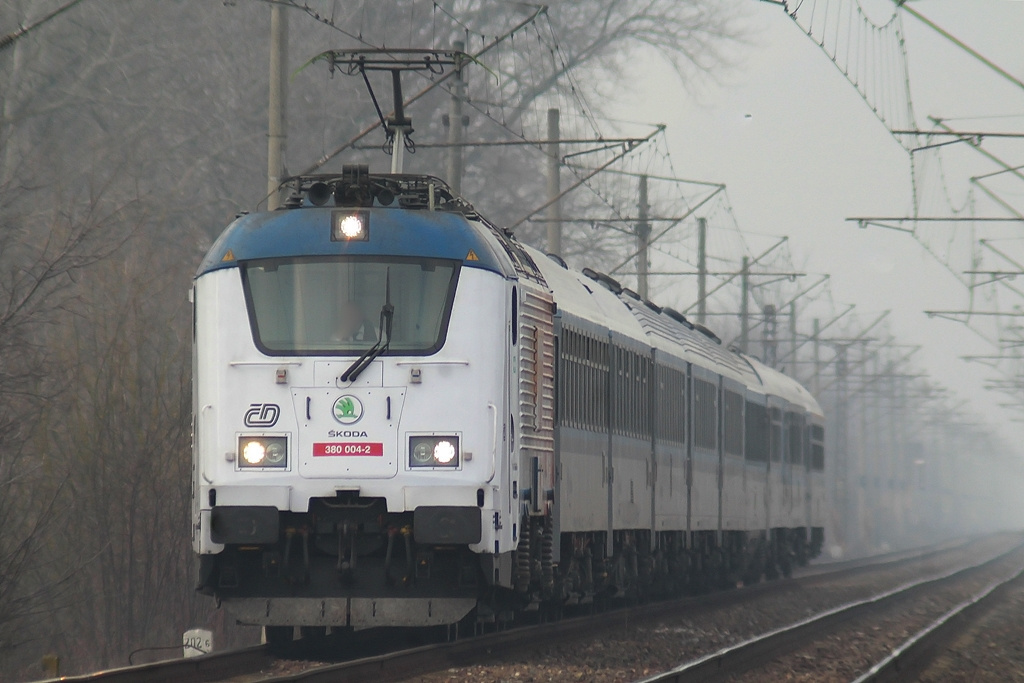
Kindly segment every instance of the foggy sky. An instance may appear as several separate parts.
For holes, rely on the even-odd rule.
[[[912,210],[909,157],[826,55],[776,4],[731,0],[746,21],[749,45],[734,52],[735,67],[689,91],[655,55],[638,64],[637,97],[644,102],[644,119],[666,123],[673,161],[680,176],[726,183],[738,223],[755,253],[773,242],[763,235],[789,235],[797,266],[811,273],[832,273],[831,287],[837,302],[856,303],[862,326],[889,307],[891,328],[899,342],[924,345],[913,361],[970,404],[965,411],[1002,424],[1001,433],[1019,444],[1024,430],[1007,420],[1014,414],[996,405],[1008,398],[983,390],[983,378],[997,373],[959,359],[961,355],[996,352],[959,323],[925,317],[924,310],[962,310],[968,305],[967,291],[909,235],[877,228],[862,230],[844,219],[855,216],[907,216]],[[909,14],[903,15],[912,97],[919,129],[931,128],[928,116],[964,118],[949,124],[959,130],[1020,131],[1024,123],[1024,90],[1001,78]],[[1024,22],[1024,3],[1012,0],[927,0],[912,7],[1014,75],[1024,78],[1024,54],[1019,45]],[[966,201],[969,178],[999,169],[962,143],[942,150],[946,185],[955,205]],[[920,215],[945,215],[938,167],[931,161],[922,182],[925,197]],[[983,145],[1013,165],[1024,164],[1024,142],[989,139]],[[953,259],[960,271],[968,266],[969,227],[958,226]],[[893,13],[889,0],[861,0],[873,20],[882,23]],[[1024,225],[983,226],[976,237],[1014,238]],[[981,217],[1009,215],[977,191],[974,212]],[[1005,199],[1024,209],[1024,184],[1001,181]],[[1024,258],[1024,240],[998,242],[1018,260]],[[1005,291],[999,295],[1002,311],[1017,303]],[[944,240],[952,229],[948,226],[933,233],[932,241]],[[1009,265],[987,257],[984,267],[1007,269]],[[619,113],[636,121],[636,107],[623,108]],[[991,310],[994,305],[978,298],[975,310]],[[810,331],[810,320],[800,320],[801,330]]]

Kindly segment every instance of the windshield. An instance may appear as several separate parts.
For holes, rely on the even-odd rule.
[[[242,276],[255,342],[264,353],[282,355],[359,355],[375,345],[380,336],[381,311],[385,304],[387,286],[390,281],[390,297],[394,310],[389,355],[427,354],[438,350],[444,341],[460,263],[446,260],[367,257],[319,257],[253,261],[243,264]]]

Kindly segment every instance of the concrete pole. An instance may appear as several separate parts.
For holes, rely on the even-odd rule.
[[[275,210],[282,204],[281,184],[285,176],[287,80],[287,13],[282,5],[276,3],[271,5],[271,35],[270,50],[268,124],[268,210]]]
[[[862,508],[858,512],[858,518],[863,519],[863,537],[868,547],[877,547],[880,517],[878,507],[879,501],[879,488],[881,476],[872,459],[868,442],[868,424],[867,420],[868,400],[868,381],[867,342],[861,342],[860,374],[861,390],[859,395],[860,411],[860,433],[855,438],[859,445],[858,452],[861,461],[859,468],[867,485],[864,489]]]
[[[453,78],[453,83],[449,111],[446,124],[448,128],[448,142],[447,177],[448,183],[454,194],[460,195],[464,165],[464,158],[462,146],[464,128],[468,121],[464,121],[462,106],[465,96],[465,83],[463,79],[461,58],[456,57],[456,74]],[[465,51],[465,43],[461,41],[453,41],[453,49],[457,54]]]
[[[871,436],[868,440],[872,462],[885,465],[888,458],[883,458],[882,433],[880,419],[881,392],[885,386],[880,376],[881,371],[880,364],[881,352],[875,352],[872,362],[873,368],[873,380],[879,388],[879,392],[875,396],[870,405],[871,411],[869,433],[866,437]],[[890,515],[895,515],[898,519],[893,519],[894,525],[899,530],[904,530],[903,521],[900,517],[900,505],[896,505],[894,509],[887,511],[882,511],[882,519],[878,522],[883,524],[886,517],[891,519]],[[893,493],[897,500],[904,494]],[[902,490],[894,487],[893,492]],[[886,530],[887,535],[891,536],[891,532]]]
[[[820,374],[821,370],[820,359],[820,319],[816,318],[813,321],[813,377],[812,388],[814,396],[817,400],[821,400],[820,395]]]
[[[559,110],[555,108],[549,108],[547,117],[548,139],[547,193],[549,200],[553,200],[561,194],[560,183],[560,151]],[[547,252],[562,257],[562,247],[561,200],[555,200],[549,205],[547,211],[548,224],[547,233]]]
[[[742,260],[741,281],[741,303],[740,320],[741,324],[740,345],[740,350],[745,353],[748,351],[749,337],[749,313],[748,309],[749,303],[749,258],[744,256]]]
[[[636,228],[637,245],[638,285],[638,292],[642,298],[649,299],[649,250],[651,227],[648,221],[648,178],[645,174],[639,178],[639,194],[638,213],[639,221]]]
[[[762,361],[771,368],[775,368],[778,355],[777,352],[777,312],[776,307],[772,304],[766,304],[763,309],[762,340]]]
[[[797,380],[799,367],[797,349],[798,351],[797,326],[797,311],[795,302],[790,302],[790,332],[791,350],[790,359],[791,367],[790,376]]]
[[[836,453],[832,459],[836,469],[837,490],[836,495],[837,507],[841,512],[841,521],[842,529],[840,543],[848,548],[854,541],[851,531],[855,528],[856,519],[853,514],[852,506],[849,494],[849,484],[848,417],[847,386],[846,382],[847,368],[846,346],[838,346],[835,364],[836,380],[835,384],[836,404],[836,416],[835,423],[837,435]]]
[[[698,236],[698,303],[697,322],[706,326],[707,268],[706,241],[707,226],[707,222],[706,218],[697,218]]]

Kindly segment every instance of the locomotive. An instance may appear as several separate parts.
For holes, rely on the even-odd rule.
[[[442,625],[512,618],[518,611],[696,589],[784,575],[822,549],[824,505],[824,415],[811,394],[793,379],[723,344],[712,331],[637,295],[603,272],[570,270],[561,259],[532,249],[486,219],[436,177],[369,173],[366,167],[345,167],[342,172],[292,179],[293,194],[280,210],[238,216],[210,249],[194,278],[194,414],[192,539],[198,566],[198,590],[213,596],[241,623],[263,625],[271,642],[289,640],[295,626],[323,630]]]

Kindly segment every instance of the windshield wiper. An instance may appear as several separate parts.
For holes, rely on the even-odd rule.
[[[380,355],[388,350],[391,341],[392,323],[394,312],[394,307],[391,302],[390,295],[390,267],[386,272],[386,300],[380,312],[379,327],[381,331],[381,336],[376,343],[361,356],[342,374],[340,379],[344,382],[353,381]]]

